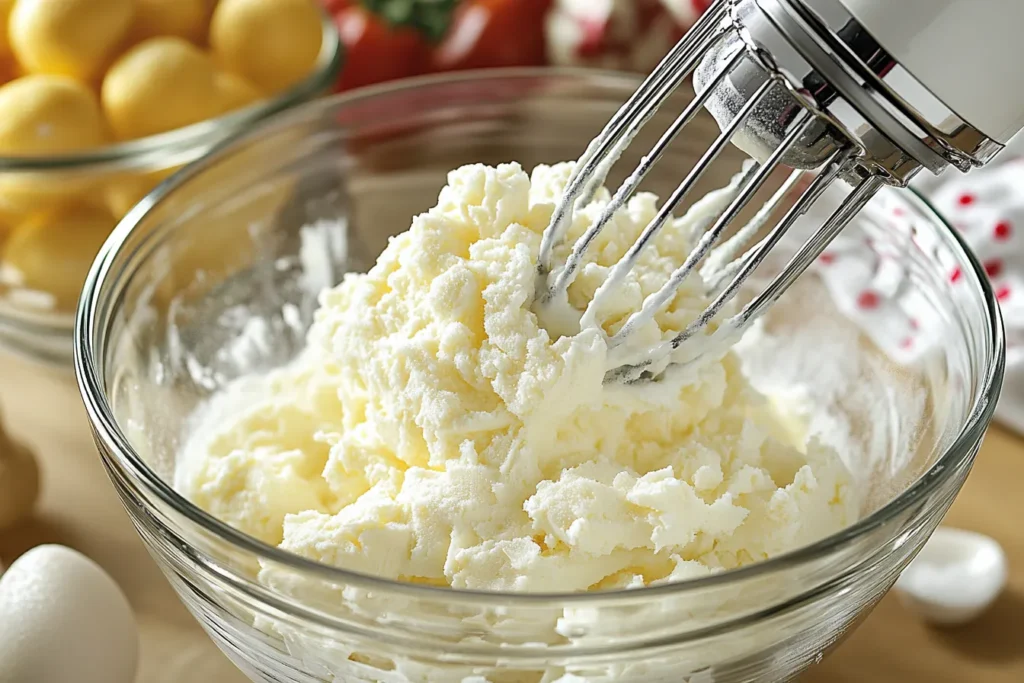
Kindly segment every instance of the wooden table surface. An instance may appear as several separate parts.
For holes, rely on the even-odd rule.
[[[243,679],[209,641],[178,602],[137,537],[100,467],[72,378],[40,373],[40,369],[0,356],[0,404],[9,433],[34,447],[43,464],[44,491],[36,516],[25,525],[0,537],[0,559],[8,564],[27,548],[50,541],[73,546],[105,566],[127,593],[137,613],[141,631],[141,662],[138,683],[244,683]],[[855,634],[817,668],[800,679],[807,683],[1024,683],[1024,489],[1024,440],[993,426],[971,476],[947,518],[947,523],[990,534],[1004,545],[1011,563],[1010,586],[991,610],[971,625],[949,630],[929,629],[903,608],[893,594],[886,598]]]

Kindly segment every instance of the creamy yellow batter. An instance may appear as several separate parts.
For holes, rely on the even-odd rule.
[[[749,384],[730,350],[683,369],[669,369],[658,382],[627,386],[602,383],[607,367],[607,337],[661,285],[689,252],[696,237],[683,218],[668,224],[600,316],[602,327],[554,339],[531,312],[540,240],[572,165],[538,166],[529,177],[516,163],[497,167],[467,166],[452,172],[435,208],[415,218],[410,229],[392,240],[370,273],[351,275],[324,295],[305,353],[290,365],[266,376],[246,378],[226,388],[202,412],[180,458],[175,485],[196,504],[255,537],[316,561],[389,578],[474,589],[529,591],[575,591],[681,580],[755,562],[816,540],[853,522],[859,510],[848,472],[836,452],[814,440],[795,439],[791,420]],[[596,240],[568,297],[581,312],[612,266],[656,213],[657,197],[645,193],[633,198]],[[708,304],[701,277],[695,272],[666,309],[636,335],[640,343],[669,339]],[[602,191],[596,203],[578,211],[569,236],[579,235],[596,220],[608,195]]]

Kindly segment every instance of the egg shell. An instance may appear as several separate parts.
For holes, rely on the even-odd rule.
[[[133,613],[125,596],[110,576],[94,562],[76,551],[58,545],[42,545],[24,553],[0,578],[0,673],[0,683],[133,683],[138,657],[138,635]]]
[[[973,532],[947,527],[939,527],[902,574],[893,589],[906,605],[930,623],[941,626],[952,626],[966,623],[980,616],[998,597],[1005,587],[1008,576],[1008,565],[1006,555],[999,543],[987,536]]]

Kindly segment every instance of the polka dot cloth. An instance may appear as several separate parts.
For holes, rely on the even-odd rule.
[[[990,168],[980,169],[968,175],[959,177],[951,175],[928,193],[936,207],[965,238],[982,264],[996,292],[1008,326],[1024,330],[1024,161],[1015,158]],[[961,273],[950,272],[950,281],[960,281]]]
[[[934,307],[909,286],[909,275],[894,257],[901,248],[917,248],[927,252],[945,266],[950,295],[954,296],[970,279],[939,244],[926,244],[926,232],[915,230],[914,222],[902,206],[897,193],[884,192],[877,196],[854,222],[861,222],[861,229],[843,231],[812,267],[822,278],[841,311],[857,323],[874,342],[897,362],[912,364],[925,356],[941,339],[942,320],[937,319]],[[1000,422],[1024,434],[1024,161],[1009,149],[998,163],[964,174],[953,171],[938,177],[922,177],[915,185],[964,238],[982,264],[1002,309],[1007,333],[1007,374],[996,417]],[[806,221],[820,224],[823,216],[807,215]],[[888,231],[885,240],[871,240],[882,230]]]
[[[1024,160],[1011,149],[1006,150],[998,163],[966,174],[947,174],[925,190],[935,206],[961,234],[971,247],[984,268],[1003,313],[1007,346],[1007,367],[1002,394],[997,409],[997,421],[1024,434]],[[950,280],[959,282],[963,275],[951,271]]]
[[[913,285],[902,256],[910,248],[922,249],[952,269],[953,257],[939,243],[926,243],[927,231],[919,232],[899,195],[892,192],[883,192],[874,198],[854,221],[855,228],[843,231],[813,265],[813,269],[819,274],[840,311],[858,324],[877,346],[899,363],[913,363],[927,353],[944,322],[936,316],[933,305],[921,299],[921,293]],[[838,202],[843,193],[832,189],[823,198],[827,206],[819,215],[811,214],[805,217],[802,234],[823,222],[833,201]]]

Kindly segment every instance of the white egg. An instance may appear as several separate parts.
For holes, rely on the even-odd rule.
[[[961,624],[976,618],[994,602],[1006,584],[1008,571],[1006,555],[998,542],[987,536],[973,532],[947,527],[939,527],[899,578],[894,587],[897,593],[910,608],[932,623],[943,625]]]
[[[119,587],[103,569],[80,553],[62,546],[44,545],[30,550],[13,563],[0,580],[0,683],[130,683],[134,680],[138,655],[138,634],[131,607]]]

